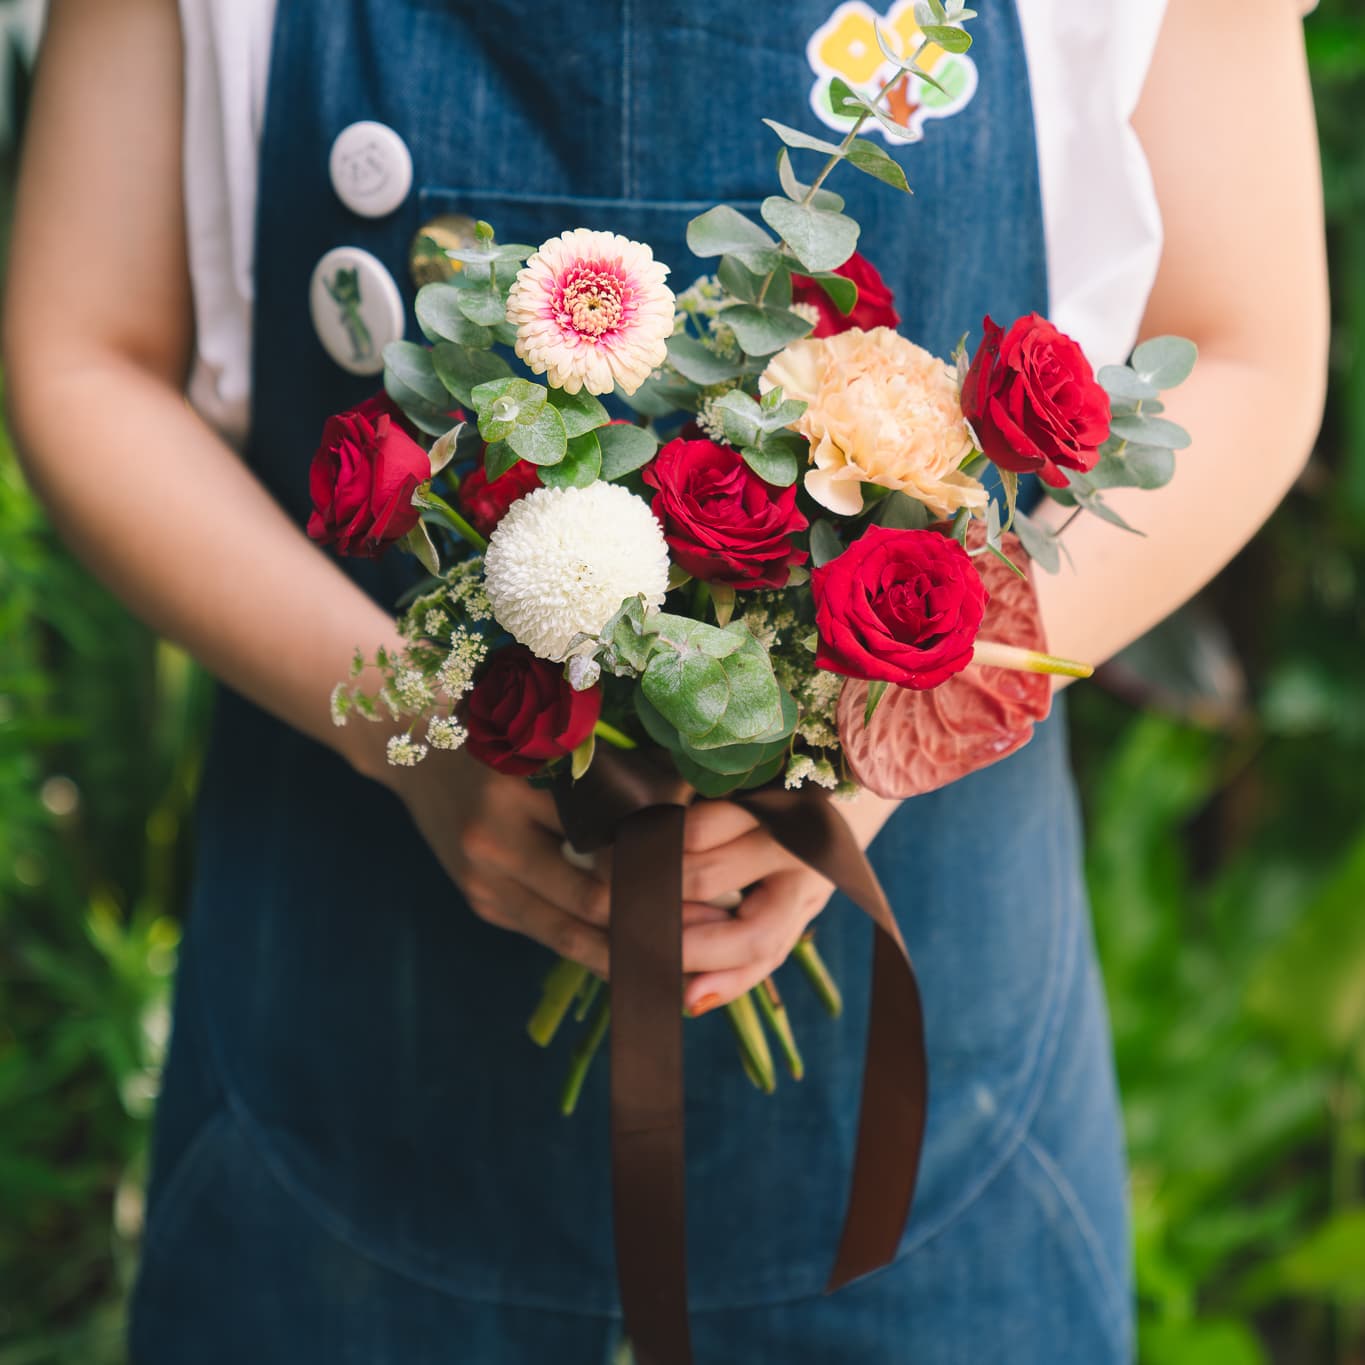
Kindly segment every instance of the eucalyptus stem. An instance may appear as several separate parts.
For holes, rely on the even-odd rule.
[[[814,943],[813,932],[808,931],[798,943],[792,954],[827,1011],[834,1018],[839,1018],[843,1010],[843,1000],[838,986]]]
[[[1053,534],[1054,538],[1060,537],[1066,530],[1082,513],[1084,509],[1078,505],[1072,510],[1070,514],[1057,530]]]
[[[463,516],[432,490],[422,494],[422,501],[428,506],[439,513],[452,529],[463,539],[479,552],[485,550],[488,543],[486,538],[473,528]]]
[[[631,750],[638,747],[637,742],[628,735],[603,720],[599,719],[594,727],[593,733],[612,747],[625,750]]]
[[[570,1117],[574,1112],[590,1067],[608,1031],[611,1013],[609,995],[601,1000],[590,1026],[574,1051],[569,1070],[561,1094],[561,1113]]]
[[[528,1023],[527,1030],[532,1040],[542,1047],[547,1047],[553,1040],[568,1011],[573,1004],[589,973],[585,966],[562,958],[551,969],[545,979],[542,997]]]
[[[757,1087],[765,1093],[773,1093],[776,1088],[776,1074],[770,1049],[751,993],[747,993],[726,1006],[727,1015],[736,1035],[746,1072]]]
[[[789,1016],[784,1003],[772,978],[767,978],[755,989],[754,994],[765,1022],[776,1038],[793,1079],[800,1081],[804,1075],[804,1062],[796,1043]]]
[[[865,109],[858,117],[839,144],[836,152],[831,154],[799,203],[804,207],[809,205],[837,164],[844,159],[848,149],[871,114]],[[886,94],[904,76],[904,69],[898,69],[897,73],[884,84],[872,101],[875,106]],[[776,274],[776,265],[765,278],[757,294],[756,305],[761,305]],[[928,44],[928,40],[922,40],[911,61],[913,67]],[[789,247],[784,237],[779,242],[777,250],[780,254]]]

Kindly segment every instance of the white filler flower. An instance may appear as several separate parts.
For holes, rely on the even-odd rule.
[[[539,488],[515,501],[494,530],[485,555],[485,585],[495,619],[538,657],[562,662],[576,633],[597,635],[626,598],[641,594],[651,608],[663,604],[669,570],[668,550],[660,525],[645,502],[621,486],[598,481],[584,488]]]

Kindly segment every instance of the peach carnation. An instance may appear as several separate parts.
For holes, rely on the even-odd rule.
[[[839,515],[856,515],[862,508],[861,484],[870,483],[901,491],[924,504],[935,516],[948,516],[962,508],[983,509],[988,497],[981,484],[957,468],[975,447],[963,415],[955,377],[945,363],[891,329],[882,327],[796,341],[772,358],[759,382],[763,393],[781,385],[785,397],[809,404],[793,427],[809,439],[813,466],[805,476],[805,487],[817,502]]]
[[[550,384],[567,392],[608,393],[618,384],[626,394],[633,393],[666,358],[666,338],[674,331],[674,295],[664,282],[669,268],[655,259],[649,247],[618,234],[578,228],[544,242],[518,274],[507,300],[507,319],[517,329],[516,352],[536,374],[545,374]]]

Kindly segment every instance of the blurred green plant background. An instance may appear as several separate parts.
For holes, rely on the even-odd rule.
[[[1111,1004],[1131,1147],[1144,1365],[1358,1365],[1365,1360],[1365,615],[1365,97],[1365,14],[1357,0],[1326,0],[1307,28],[1322,130],[1336,305],[1333,389],[1315,460],[1269,527],[1197,603],[1073,695],[1074,740],[1090,828],[1089,876]],[[64,553],[0,440],[0,1365],[115,1365],[123,1360],[122,1307],[136,1257],[150,1110],[155,1099],[189,858],[189,820],[210,689],[179,653],[149,637]],[[22,42],[6,62],[10,104],[22,108],[25,64]],[[0,21],[31,6],[0,0]],[[4,165],[0,193],[9,195],[14,168]]]

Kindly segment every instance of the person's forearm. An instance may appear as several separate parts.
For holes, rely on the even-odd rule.
[[[168,383],[115,353],[72,357],[69,352],[46,363],[32,354],[11,369],[10,416],[26,470],[67,542],[137,615],[188,651],[222,680],[293,726],[337,748],[364,771],[381,771],[379,726],[333,727],[329,713],[329,691],[346,673],[357,645],[367,652],[397,639],[392,619],[305,538],[238,457],[209,429]]]
[[[1305,462],[1317,429],[1321,395],[1302,390],[1312,377],[1295,374],[1293,392],[1284,392],[1285,375],[1205,350],[1192,377],[1169,397],[1168,415],[1192,432],[1193,446],[1176,454],[1176,477],[1160,491],[1122,490],[1104,493],[1105,501],[1143,535],[1133,535],[1082,511],[1061,536],[1075,570],[1064,559],[1058,574],[1034,573],[1050,652],[1099,665],[1144,633],[1195,594],[1243,547],[1279,503]],[[1036,513],[1039,521],[1055,529],[1067,521],[1072,510],[1050,502]]]

